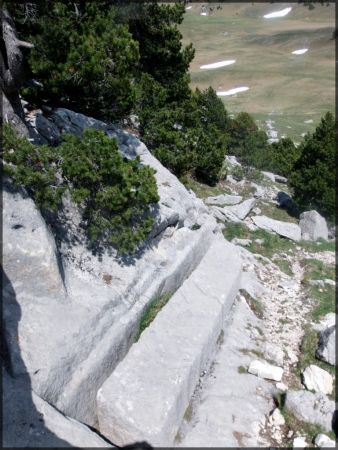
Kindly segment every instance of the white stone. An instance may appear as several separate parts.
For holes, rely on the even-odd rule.
[[[293,448],[306,448],[308,445],[306,441],[306,437],[302,436],[300,436],[295,438],[294,437],[293,444]]]
[[[323,240],[328,240],[328,229],[327,224],[325,218],[320,215],[317,211],[313,210],[311,211],[303,212],[300,216],[300,220],[299,225],[301,229],[302,238],[308,240],[316,240],[320,238],[325,239]]]
[[[297,224],[286,222],[275,220],[265,216],[253,216],[252,219],[255,224],[260,228],[270,231],[272,231],[282,236],[295,241],[299,241],[301,238],[301,229]]]
[[[275,426],[281,426],[285,424],[285,420],[279,408],[276,408],[271,415],[271,417],[272,421]]]
[[[305,390],[293,391],[288,390],[286,397],[285,407],[291,411],[299,420],[322,426],[327,431],[332,431],[332,420],[335,409],[335,403],[333,400],[329,400],[323,393],[314,393]]]
[[[196,269],[177,291],[151,324],[142,334],[138,342],[133,345],[127,355],[100,389],[97,396],[98,414],[100,431],[115,443],[121,445],[145,439],[153,446],[171,446],[173,442],[201,373],[212,353],[223,325],[224,318],[229,311],[237,294],[240,282],[241,264],[238,248],[219,237],[214,242]]]
[[[302,373],[303,383],[308,390],[313,390],[316,392],[321,392],[325,394],[329,394],[332,393],[333,385],[333,380],[331,375],[326,371],[315,365],[309,365]]]
[[[314,442],[316,446],[320,447],[321,448],[336,448],[336,444],[334,440],[330,439],[327,435],[323,434],[318,434],[316,437]]]
[[[281,391],[284,392],[286,392],[288,390],[288,386],[285,384],[281,382],[277,382],[279,383],[276,383],[276,388]]]
[[[281,381],[283,373],[283,369],[280,367],[274,366],[266,362],[264,362],[257,360],[255,360],[251,362],[249,367],[248,372],[259,377],[276,381]]]
[[[231,243],[235,245],[239,245],[245,247],[251,246],[252,240],[248,239],[243,239],[235,238],[233,239],[232,239]]]

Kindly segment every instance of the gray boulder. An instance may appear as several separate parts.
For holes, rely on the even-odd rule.
[[[288,181],[286,177],[279,175],[275,174],[275,182],[286,184]]]
[[[335,402],[328,399],[323,393],[314,393],[307,391],[290,391],[287,392],[285,406],[288,409],[300,420],[322,426],[327,431],[331,431],[332,429],[333,416],[335,411]]]
[[[311,211],[303,212],[300,216],[300,220],[299,225],[301,229],[302,239],[307,240],[316,240],[320,238],[328,240],[328,229],[326,221],[317,211],[313,210]]]
[[[336,334],[335,325],[334,325],[320,332],[320,336],[319,341],[318,348],[316,352],[316,356],[320,359],[332,365],[336,365],[336,357],[335,353],[336,337],[335,339]]]
[[[282,236],[294,241],[299,241],[301,238],[301,231],[300,227],[296,224],[287,222],[280,221],[269,218],[265,216],[253,216],[252,219],[255,224],[260,228],[264,229],[268,231],[272,231]]]
[[[312,364],[306,367],[302,373],[302,380],[305,387],[309,390],[317,392],[321,392],[325,394],[331,394],[333,387],[333,380],[331,374],[317,366]]]
[[[226,207],[224,208],[227,212],[235,215],[238,219],[243,220],[250,212],[254,207],[256,203],[256,199],[254,198],[250,198],[252,199],[248,199],[237,205]]]
[[[272,173],[267,171],[262,171],[262,174],[267,178],[274,182],[275,182],[275,174]]]
[[[211,205],[234,205],[240,203],[242,200],[242,196],[234,195],[227,195],[223,194],[218,196],[213,197],[209,197],[204,200],[206,204]]]

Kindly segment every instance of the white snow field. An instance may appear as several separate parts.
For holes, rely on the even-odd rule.
[[[215,69],[221,67],[222,67],[233,64],[237,61],[235,60],[224,60],[222,61],[205,65],[200,66],[200,69]]]
[[[201,16],[205,16],[209,15],[205,12],[200,13]]]
[[[217,94],[219,96],[225,96],[237,94],[237,93],[242,92],[249,90],[249,87],[237,87],[239,88],[234,88],[227,91],[218,91]]]
[[[186,10],[190,10],[192,7],[193,6],[190,6],[186,7]]]
[[[287,15],[292,9],[292,7],[289,7],[282,10],[276,11],[275,12],[264,15],[263,17],[268,19],[272,18],[283,17]]]
[[[305,49],[299,49],[292,52],[292,54],[299,55],[301,55],[307,52],[308,50],[308,48],[303,48]]]

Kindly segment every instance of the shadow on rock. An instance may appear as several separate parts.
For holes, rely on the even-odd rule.
[[[21,356],[18,332],[18,328],[21,317],[21,309],[16,299],[16,295],[11,282],[1,267],[3,296],[3,320],[1,353],[1,357],[3,364],[3,416],[2,421],[3,441],[3,447],[71,447],[72,445],[66,441],[58,437],[45,426],[43,415],[37,410],[33,400],[30,377]]]

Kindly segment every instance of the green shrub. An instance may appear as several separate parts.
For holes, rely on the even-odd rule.
[[[116,23],[114,7],[105,5],[100,2],[88,2],[76,3],[69,1],[54,1],[48,0],[36,5],[36,19],[23,19],[17,2],[13,2],[12,10],[20,36],[36,45],[29,53],[28,60],[33,77],[42,84],[40,88],[26,88],[23,92],[25,98],[39,105],[43,102],[66,107],[82,113],[106,120],[118,120],[129,113],[135,102],[135,90],[133,79],[137,71],[139,58],[138,43],[134,41],[126,26]]]
[[[229,121],[228,129],[229,139],[229,153],[238,157],[243,164],[253,166],[259,169],[263,169],[268,147],[268,139],[266,133],[258,128],[254,120],[250,114],[243,112],[241,112],[233,119]]]
[[[335,119],[331,113],[327,113],[322,119],[315,131],[312,135],[308,134],[301,145],[300,151],[301,153],[293,168],[293,172],[289,178],[289,184],[293,188],[294,192],[293,198],[303,210],[315,209],[329,219],[333,221],[335,210],[335,179],[336,129]]]
[[[210,89],[208,91],[194,95],[184,101],[177,103],[165,104],[158,109],[154,108],[144,100],[148,112],[141,112],[141,119],[142,138],[158,159],[176,175],[180,177],[185,174],[191,173],[198,179],[212,185],[217,182],[222,174],[226,148],[226,135],[220,130],[219,115],[213,118],[212,111],[208,108],[213,108],[214,103],[210,101]],[[151,94],[148,98],[154,95],[155,91],[161,94],[160,86],[148,77],[145,81],[145,88],[149,89]],[[225,118],[226,113],[222,104]]]
[[[6,172],[13,177],[17,185],[25,187],[32,196],[39,207],[47,209],[56,209],[60,206],[62,193],[68,189],[73,200],[80,205],[84,227],[91,245],[113,245],[121,253],[132,252],[151,230],[154,219],[150,216],[151,206],[159,200],[153,168],[141,165],[138,157],[134,160],[126,160],[119,152],[116,140],[108,137],[101,131],[90,129],[84,131],[83,137],[69,135],[65,136],[64,141],[59,147],[53,148],[46,146],[34,146],[24,139],[18,138],[8,126],[4,129],[4,155]]]
[[[269,147],[264,166],[264,169],[288,177],[300,155],[301,149],[295,146],[293,142],[290,138],[283,138],[276,142],[272,143]]]

